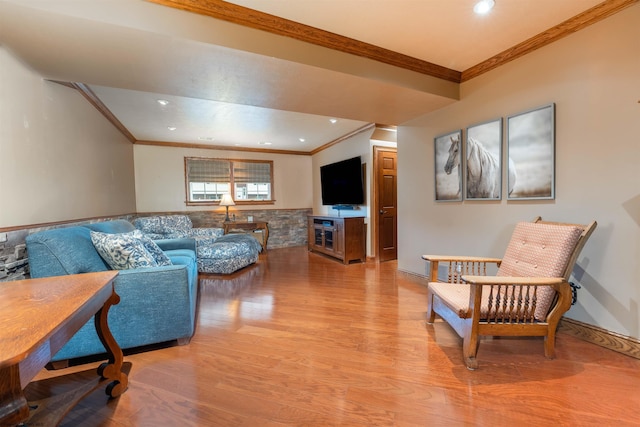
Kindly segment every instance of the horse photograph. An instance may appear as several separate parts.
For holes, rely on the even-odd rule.
[[[513,188],[508,196],[508,200],[529,199],[553,199],[555,182],[554,176],[555,164],[554,156],[555,146],[555,104],[550,104],[539,108],[508,117],[507,124],[508,155],[514,162],[509,164],[509,186]],[[517,181],[511,184],[511,169],[517,176]]]
[[[462,146],[460,142],[462,137],[462,130],[459,130],[434,138],[435,178],[435,201],[462,201]]]
[[[502,200],[502,167],[501,163],[502,155],[502,118],[468,127],[465,153],[466,164],[465,183],[465,198],[471,200]]]

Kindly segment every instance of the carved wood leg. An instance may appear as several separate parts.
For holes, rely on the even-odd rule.
[[[108,326],[108,313],[110,306],[120,303],[120,297],[113,291],[112,295],[100,310],[96,313],[95,318],[96,331],[108,354],[108,362],[101,365],[98,369],[98,373],[101,377],[112,381],[107,387],[106,392],[110,397],[114,398],[120,395],[127,389],[128,383],[128,376],[122,371],[123,361],[123,352],[114,338]]]
[[[15,425],[27,419],[29,415],[29,408],[21,386],[20,373],[18,365],[13,365],[0,368],[0,425]]]

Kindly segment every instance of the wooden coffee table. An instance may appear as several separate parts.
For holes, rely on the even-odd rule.
[[[77,401],[104,382],[108,382],[106,389],[108,396],[117,397],[127,389],[128,377],[122,370],[124,354],[110,332],[107,322],[108,309],[121,299],[114,291],[113,282],[118,273],[114,271],[25,280],[0,283],[0,371],[0,425],[15,425],[37,417],[37,424],[56,424]],[[108,354],[108,361],[100,366],[97,373],[105,381],[97,381],[91,390],[85,390],[82,395],[68,402],[57,401],[56,407],[63,403],[69,407],[65,410],[56,409],[56,419],[52,419],[42,412],[31,414],[24,392],[26,386],[68,340],[92,317],[95,317],[96,330]]]

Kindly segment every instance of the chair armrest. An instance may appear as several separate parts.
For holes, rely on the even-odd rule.
[[[456,256],[434,255],[422,255],[423,259],[431,263],[429,282],[434,282],[438,281],[438,276],[439,264],[442,263],[447,267],[447,282],[452,283],[460,283],[460,276],[464,274],[469,275],[487,275],[487,265],[495,264],[498,268],[502,260],[498,258],[467,256]]]
[[[435,255],[421,255],[424,260],[436,262],[463,262],[461,263],[470,262],[479,262],[494,263],[499,264],[502,260],[499,258],[482,257],[468,256],[457,256]]]
[[[176,238],[174,239],[167,239],[155,240],[155,242],[163,251],[181,249],[187,249],[191,250],[196,251],[196,240],[192,238]]]
[[[545,277],[520,277],[498,276],[485,276],[463,275],[461,278],[464,283],[475,285],[518,285],[541,286],[556,286],[566,281],[563,278]]]

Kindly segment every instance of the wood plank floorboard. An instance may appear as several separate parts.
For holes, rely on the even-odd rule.
[[[345,265],[298,247],[272,250],[260,256],[258,263],[230,276],[200,275],[196,334],[187,346],[171,346],[127,355],[125,360],[132,362],[129,389],[120,398],[109,401],[103,391],[94,392],[68,414],[61,426],[236,426],[240,427],[325,426],[620,426],[640,426],[640,361],[560,333],[557,338],[557,359],[545,359],[542,338],[483,338],[478,352],[479,370],[467,371],[462,360],[461,340],[445,322],[426,325],[426,280],[397,271],[397,262]],[[38,378],[51,378],[70,370],[42,372]],[[91,363],[69,369],[87,370]]]

